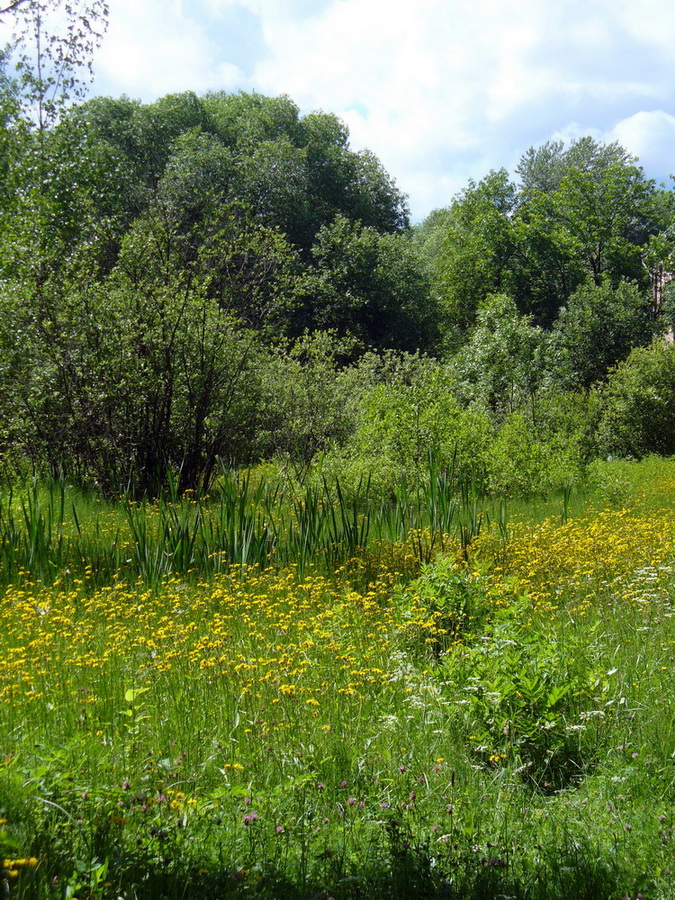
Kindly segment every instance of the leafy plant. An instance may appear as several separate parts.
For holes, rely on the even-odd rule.
[[[608,452],[639,459],[651,453],[671,456],[675,451],[675,345],[657,339],[649,348],[637,348],[610,373],[607,385],[602,395],[603,407],[599,428],[601,446]]]
[[[394,601],[412,622],[433,621],[434,638],[431,647],[434,656],[440,659],[443,653],[459,642],[472,639],[481,634],[491,614],[491,600],[488,585],[479,573],[474,573],[463,563],[458,563],[449,557],[438,556],[434,561],[423,566],[420,575],[404,586],[397,589]]]
[[[476,756],[484,765],[499,768],[507,764],[515,765],[522,777],[544,790],[555,790],[579,782],[592,768],[598,758],[601,739],[596,725],[605,715],[604,709],[595,709],[591,677],[592,663],[586,652],[577,656],[568,647],[564,656],[554,638],[546,641],[541,632],[531,635],[524,631],[515,632],[510,613],[490,631],[483,642],[466,647],[456,658],[447,659],[448,674],[460,675],[467,703],[464,713]]]

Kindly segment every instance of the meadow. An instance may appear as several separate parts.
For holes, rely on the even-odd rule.
[[[422,491],[400,490],[386,503],[369,499],[367,484],[349,496],[328,483],[291,495],[261,476],[223,476],[209,501],[168,495],[154,504],[104,500],[61,483],[3,492],[0,501],[0,655],[0,889],[10,898],[335,898],[512,898],[516,900],[672,900],[675,896],[675,646],[674,591],[675,461],[598,463],[586,488],[539,502],[489,500],[467,490],[456,498],[435,471]]]

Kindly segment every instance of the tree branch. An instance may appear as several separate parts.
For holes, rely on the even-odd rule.
[[[6,13],[11,12],[27,1],[28,0],[12,0],[12,2],[0,7],[0,16]]]

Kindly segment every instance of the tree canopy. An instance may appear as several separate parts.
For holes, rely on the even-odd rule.
[[[473,447],[481,461],[467,467],[504,491],[519,478],[493,475],[484,447],[525,460],[523,472],[553,446],[572,471],[590,442],[591,396],[605,398],[604,433],[630,409],[650,392],[637,385],[652,358],[639,352],[674,321],[668,285],[674,267],[674,195],[650,182],[636,160],[617,143],[604,144],[589,137],[528,149],[513,174],[502,168],[466,185],[448,208],[434,211],[424,223],[411,229],[406,198],[372,152],[352,150],[346,125],[336,116],[319,110],[303,116],[292,99],[245,92],[175,93],[146,104],[126,97],[82,99],[93,55],[106,23],[106,2],[91,0],[76,8],[62,0],[22,0],[0,6],[17,23],[15,48],[0,53],[0,458],[52,472],[65,470],[113,492],[125,484],[140,492],[155,490],[168,471],[180,472],[180,488],[207,488],[220,458],[239,465],[277,453],[305,474],[318,454],[355,452],[394,460],[392,471],[406,471],[395,447],[406,443],[419,469],[429,448]],[[541,443],[528,432],[533,425],[556,433]],[[62,6],[61,31],[51,29],[49,15]]]
[[[475,323],[479,304],[492,292],[505,291],[513,297],[522,313],[532,315],[536,323],[549,328],[574,292],[583,284],[608,282],[615,288],[626,278],[642,289],[649,287],[649,272],[643,260],[651,237],[658,235],[666,226],[664,210],[654,183],[647,178],[635,159],[616,143],[604,145],[587,136],[571,143],[566,149],[560,141],[527,150],[516,170],[520,181],[512,180],[506,170],[490,173],[478,183],[473,182],[456,198],[446,217],[433,227],[442,233],[434,242],[432,266],[435,290],[444,303],[449,322],[464,336]]]

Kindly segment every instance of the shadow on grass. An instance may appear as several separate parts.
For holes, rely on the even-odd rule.
[[[34,899],[60,897],[82,900],[122,898],[132,900],[204,900],[254,898],[261,900],[412,900],[568,900],[613,900],[627,893],[618,867],[592,849],[571,840],[567,846],[538,851],[537,863],[528,867],[525,859],[500,853],[495,846],[493,856],[484,856],[481,848],[445,848],[442,855],[433,855],[429,846],[411,847],[396,834],[390,834],[392,845],[388,857],[375,858],[358,869],[354,860],[348,868],[345,860],[326,855],[307,863],[313,869],[294,879],[270,863],[241,868],[191,865],[179,860],[151,858],[143,851],[122,858],[114,848],[105,870],[105,878],[94,879],[69,867],[56,874],[53,865],[33,874],[30,883],[12,885],[8,896]]]

